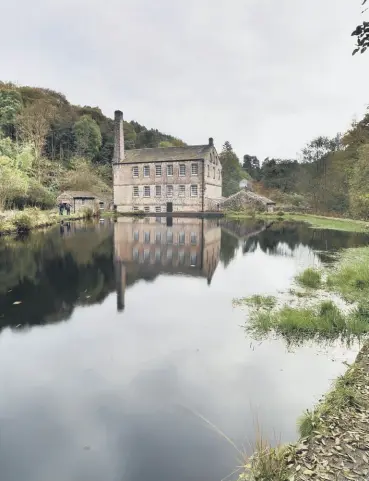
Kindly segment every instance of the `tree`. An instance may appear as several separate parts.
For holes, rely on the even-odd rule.
[[[246,153],[243,158],[243,163],[242,167],[253,179],[258,180],[260,179],[260,163],[259,159],[255,156],[247,155]]]
[[[230,142],[226,141],[223,146],[222,152],[219,157],[222,167],[222,190],[223,196],[227,197],[239,191],[240,189],[239,184],[242,179],[249,177],[247,173],[242,169],[241,165],[237,156],[234,152]]]
[[[15,167],[11,159],[7,157],[0,157],[0,210],[1,210],[12,205],[16,198],[27,194],[28,183],[27,178],[23,172]]]
[[[0,89],[0,131],[7,137],[14,137],[15,131],[15,125],[17,116],[20,111],[22,107],[22,99],[20,95],[16,90],[12,89]]]
[[[102,143],[102,138],[100,129],[96,121],[92,119],[89,115],[83,115],[74,125],[74,130],[76,145],[76,155],[79,157],[84,157],[89,160],[92,160],[98,153]]]
[[[369,183],[369,143],[359,149],[359,158],[354,168],[352,178],[350,184],[350,212],[356,217],[369,219],[369,191],[368,187]]]
[[[41,165],[41,158],[46,141],[46,136],[49,130],[52,119],[55,114],[55,107],[49,104],[46,100],[41,99],[36,101],[25,108],[21,112],[17,117],[17,130],[22,141],[33,145],[35,153],[35,167],[38,177],[40,177]]]
[[[357,43],[356,47],[353,52],[353,56],[354,55],[359,52],[363,53],[368,49],[369,45],[369,23],[368,21],[364,21],[360,26],[359,24],[353,32],[352,31],[352,36],[357,37]],[[362,5],[366,4],[368,0],[362,0]],[[363,10],[366,11],[367,9]]]

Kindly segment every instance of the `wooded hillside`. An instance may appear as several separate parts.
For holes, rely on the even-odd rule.
[[[64,95],[49,89],[15,85],[10,83],[0,82],[0,208],[34,205],[44,208],[55,206],[56,194],[61,190],[67,189],[80,190],[91,190],[97,194],[111,191],[111,166],[114,139],[113,120],[105,116],[98,107],[71,105]],[[185,145],[182,141],[153,129],[149,129],[135,121],[124,122],[125,149],[148,147]]]

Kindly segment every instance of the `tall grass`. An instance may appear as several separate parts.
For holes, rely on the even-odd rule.
[[[342,254],[340,261],[332,274],[328,276],[327,283],[328,287],[339,292],[344,298],[350,301],[364,301],[369,300],[369,247],[362,247],[360,248],[354,248],[345,250]]]
[[[308,268],[296,277],[297,282],[301,285],[305,287],[312,288],[319,288],[321,285],[321,273],[317,270],[312,268]]]
[[[361,315],[358,309],[347,315],[343,314],[332,301],[323,301],[316,306],[311,308],[296,308],[285,306],[276,311],[264,311],[256,309],[251,311],[249,322],[246,328],[247,331],[258,338],[263,337],[272,331],[290,341],[297,341],[312,340],[317,338],[330,340],[340,338],[350,341],[352,337],[359,337],[369,333],[369,319]]]

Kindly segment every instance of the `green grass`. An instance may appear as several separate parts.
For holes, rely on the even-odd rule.
[[[19,233],[26,233],[33,229],[50,226],[54,225],[62,221],[85,219],[89,219],[93,217],[93,213],[92,209],[85,209],[68,216],[60,216],[56,210],[41,210],[37,208],[29,208],[22,211],[6,211],[0,214],[0,235]]]
[[[318,229],[326,229],[350,232],[365,232],[369,233],[369,223],[364,221],[344,218],[337,218],[306,214],[285,213],[283,216],[283,220],[287,221],[306,222],[313,228]],[[250,214],[242,212],[228,212],[225,217],[236,219],[249,218]],[[264,213],[258,214],[258,217],[271,220],[278,220],[278,217],[281,217],[278,212],[273,214]]]
[[[254,308],[259,309],[270,309],[274,308],[277,302],[276,297],[272,296],[252,295],[254,296],[235,299],[233,301],[233,305],[247,305]]]
[[[338,292],[348,301],[360,301],[365,305],[369,300],[369,247],[362,247],[344,250],[340,259],[332,274],[328,275],[327,284],[329,288]]]
[[[297,282],[301,285],[305,287],[317,289],[321,286],[321,273],[317,270],[312,268],[308,268],[296,277]]]
[[[319,415],[316,410],[311,411],[307,410],[298,418],[297,422],[298,430],[301,438],[308,438],[312,435],[314,431],[319,431],[321,424],[321,420]]]
[[[251,311],[249,322],[246,327],[246,331],[257,338],[262,338],[272,332],[284,338],[290,343],[298,343],[307,340],[319,339],[324,340],[332,340],[340,338],[344,340],[350,341],[352,337],[360,337],[369,333],[369,319],[360,315],[357,310],[346,316],[342,314],[332,301],[323,301],[316,306],[311,308],[294,308],[285,306],[276,311],[268,311],[256,309]]]

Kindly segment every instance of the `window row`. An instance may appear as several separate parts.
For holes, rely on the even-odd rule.
[[[143,177],[150,177],[151,170],[152,166],[150,165],[143,165]],[[179,176],[186,176],[187,168],[187,164],[183,163],[179,165]],[[166,172],[167,176],[174,176],[174,168],[173,164],[166,164]],[[155,164],[155,176],[162,176],[163,172],[162,165],[160,164]],[[198,163],[191,163],[191,175],[198,175],[199,171],[198,167]],[[139,166],[132,166],[132,174],[133,178],[139,178]]]
[[[152,261],[159,262],[165,259],[165,257],[167,261],[174,261],[173,251],[171,249],[167,249],[167,251],[162,253],[160,249],[155,249],[154,257],[151,253],[149,249],[145,249],[141,256],[137,248],[133,248],[132,254],[133,260],[141,262],[147,262]],[[186,256],[188,262],[191,267],[195,267],[197,264],[197,253],[190,253],[187,257],[184,251],[178,251],[178,264],[186,264]]]
[[[154,233],[152,238],[150,230],[143,232],[143,237],[142,242],[146,244],[150,244],[152,242],[158,244],[165,244],[172,245],[177,243],[179,245],[186,245],[186,236],[185,232],[179,232],[175,239],[174,233],[170,230],[165,233],[158,231]],[[191,232],[187,239],[191,245],[197,245],[197,233]],[[133,240],[139,243],[140,239],[139,231],[133,231]]]
[[[213,175],[212,176],[214,180],[216,177],[216,169],[214,166],[212,170]],[[210,177],[211,175],[210,167],[208,164],[207,169],[207,177]],[[218,180],[222,179],[221,178],[221,172],[219,168],[218,170]]]
[[[151,186],[143,186],[143,197],[151,197],[152,195],[156,197],[160,197],[164,195],[167,197],[173,197],[174,191],[174,186],[171,184],[164,186],[159,185]],[[190,197],[198,197],[198,185],[193,183],[190,187]],[[186,197],[186,185],[178,185],[178,197]],[[139,186],[133,186],[133,192],[132,190],[133,197],[140,197],[140,190]],[[155,187],[152,191],[151,187]]]

